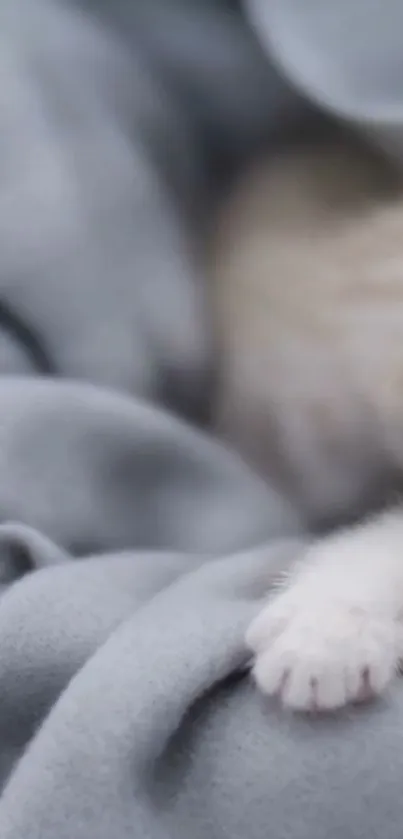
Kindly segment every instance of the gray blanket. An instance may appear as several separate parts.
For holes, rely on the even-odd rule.
[[[213,358],[208,311],[193,231],[196,216],[199,230],[224,158],[233,166],[292,126],[310,109],[264,55],[238,8],[225,0],[147,0],[131,4],[85,3],[86,13],[58,0],[6,0],[0,11],[0,178],[0,664],[0,839],[322,839],[401,838],[403,815],[403,692],[398,684],[384,702],[321,720],[291,718],[260,699],[250,681],[243,632],[278,576],[303,549],[306,537],[294,511],[224,446],[177,414],[206,424]]]

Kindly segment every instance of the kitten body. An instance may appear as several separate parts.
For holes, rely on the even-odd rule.
[[[214,283],[219,337],[221,344],[221,380],[217,422],[222,433],[253,459],[258,467],[278,478],[314,524],[347,517],[367,506],[369,499],[403,464],[403,197],[392,174],[365,151],[346,143],[291,150],[263,165],[242,184],[222,218],[218,240]]]
[[[398,483],[403,467],[403,192],[396,176],[368,153],[342,138],[315,148],[290,149],[256,170],[240,187],[222,216],[217,243],[214,288],[221,352],[221,383],[217,417],[218,429],[271,477],[275,477],[297,503],[313,527],[356,517],[360,510],[380,502],[384,491]],[[398,509],[316,541],[273,601],[263,609],[248,633],[248,644],[256,653],[255,677],[266,694],[280,693],[285,704],[295,708],[333,708],[385,689],[403,655],[403,511]]]

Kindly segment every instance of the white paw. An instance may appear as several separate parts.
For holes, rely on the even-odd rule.
[[[383,691],[397,671],[403,648],[403,629],[401,623],[373,605],[355,603],[343,598],[337,599],[328,594],[320,599],[320,604],[303,583],[298,583],[282,593],[258,615],[247,633],[247,645],[255,652],[254,678],[264,694],[278,696],[284,705],[297,710],[329,710],[339,708],[350,702],[362,701]]]

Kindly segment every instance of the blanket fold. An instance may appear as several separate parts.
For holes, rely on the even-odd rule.
[[[212,326],[200,252],[200,230],[219,184],[264,143],[274,143],[312,111],[312,102],[345,117],[329,95],[329,81],[348,79],[344,95],[370,83],[356,75],[376,45],[376,20],[383,8],[382,33],[392,47],[374,67],[380,95],[387,76],[401,97],[401,62],[394,61],[400,13],[394,0],[366,4],[369,38],[332,39],[334,22],[325,2],[260,4],[260,0],[115,0],[5,0],[0,9],[0,124],[1,130],[0,259],[0,839],[354,839],[402,839],[403,695],[399,682],[382,702],[319,721],[288,716],[258,697],[250,678],[244,630],[282,574],[304,550],[308,538],[295,511],[225,446],[199,427],[207,424],[214,360]],[[399,119],[389,122],[379,108],[368,136],[389,151],[403,148]],[[351,125],[368,132],[367,114],[350,113]],[[362,17],[364,1],[356,0],[339,7]],[[307,58],[316,59],[320,72],[307,78]],[[311,87],[320,80],[322,97]]]

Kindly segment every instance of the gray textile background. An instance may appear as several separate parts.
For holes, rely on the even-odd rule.
[[[336,3],[331,0],[269,0],[243,0],[262,47],[296,89],[333,115],[345,121],[402,165],[403,159],[403,100],[402,93],[403,61],[402,40],[403,8],[400,0],[340,0]]]
[[[398,683],[383,702],[320,721],[288,717],[262,701],[249,681],[243,632],[280,571],[302,550],[306,538],[293,511],[225,448],[156,403],[206,423],[214,354],[195,229],[201,227],[217,183],[264,143],[287,133],[311,106],[295,93],[255,39],[236,2],[224,0],[116,0],[116,4],[83,0],[74,7],[61,0],[4,0],[0,10],[0,772],[0,839],[349,839],[400,839],[403,820],[403,693]],[[269,31],[256,18],[257,0],[252,17],[265,47]],[[290,1],[281,1],[292,27],[298,22]],[[306,6],[317,22],[318,3]]]

